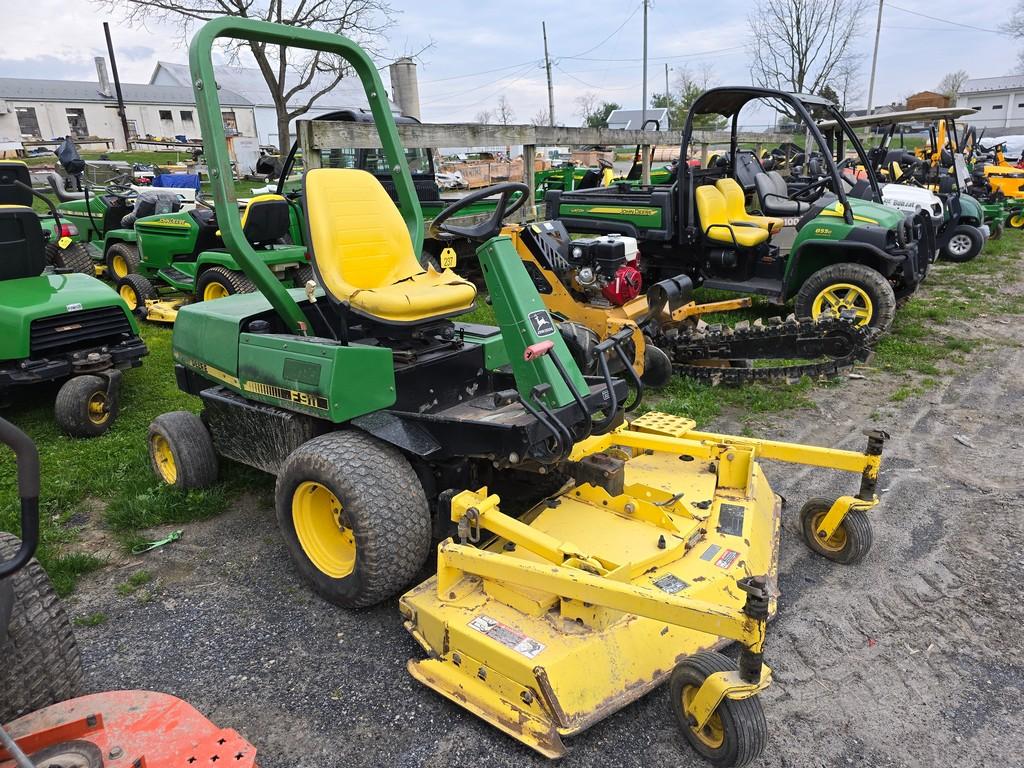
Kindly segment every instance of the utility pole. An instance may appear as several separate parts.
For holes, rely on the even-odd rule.
[[[542,26],[544,45],[545,64],[546,68],[548,96],[549,112],[549,126],[554,127],[555,125],[554,101],[551,63],[548,50],[548,43],[546,33],[546,23],[542,20]]]
[[[643,0],[643,60],[642,105],[641,128],[646,121],[647,101],[648,73],[648,0]]]
[[[669,86],[669,66],[667,62],[664,64],[665,70],[665,88],[666,106],[668,106]]]
[[[869,85],[867,111],[867,115],[873,114],[873,103],[875,79],[882,18],[884,0],[879,0],[877,19],[871,70]]]
[[[117,111],[120,117],[125,140],[125,147],[126,151],[131,151],[131,139],[130,132],[125,110],[121,86],[108,22],[103,22],[103,26],[109,55],[117,100]]]

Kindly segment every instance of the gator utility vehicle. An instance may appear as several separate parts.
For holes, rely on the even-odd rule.
[[[980,253],[991,232],[981,204],[966,192],[969,175],[964,157],[955,147],[955,118],[974,113],[971,108],[921,109],[848,118],[847,122],[854,130],[865,127],[885,129],[879,133],[879,144],[867,151],[873,170],[889,181],[881,186],[883,203],[911,214],[925,211],[931,216],[936,234],[936,244],[940,257],[948,261],[963,262],[973,259]],[[929,124],[932,150],[926,158],[919,158],[904,149],[892,148],[892,140],[903,125],[923,123]],[[840,161],[844,156],[844,140],[834,121],[818,123]],[[843,170],[851,190],[855,182],[851,172]],[[1003,221],[997,222],[1001,232]]]
[[[731,120],[732,139],[730,151],[708,169],[679,164],[678,177],[671,186],[627,187],[577,192],[549,192],[546,198],[546,218],[562,220],[571,233],[626,234],[639,240],[644,275],[654,281],[684,273],[697,285],[740,293],[764,295],[777,302],[794,301],[797,316],[814,318],[853,310],[861,323],[882,330],[893,322],[896,300],[910,295],[924,277],[934,253],[934,238],[927,216],[911,217],[880,204],[881,194],[874,172],[849,195],[822,135],[815,125],[815,117],[836,119],[859,156],[864,159],[863,148],[834,104],[820,97],[751,87],[709,89],[692,106],[683,134],[680,158],[687,158],[697,117],[714,114]],[[742,157],[757,162],[751,153],[739,153],[736,139],[743,108],[770,109],[773,103],[796,118],[825,159],[822,176],[795,181],[792,188],[778,172],[754,173],[750,182],[743,183]],[[783,248],[774,241],[790,237],[793,243]]]
[[[1001,214],[1006,226],[1015,229],[1024,228],[1024,170],[1005,161],[1002,145],[981,146],[981,137],[974,126],[966,126],[957,138],[959,151],[964,155],[970,174],[970,190],[985,206],[987,216],[995,217]]]
[[[148,691],[115,691],[81,696],[84,674],[78,646],[68,617],[44,570],[33,557],[39,538],[39,504],[40,470],[37,449],[29,437],[0,417],[0,442],[15,452],[21,512],[21,540],[0,530],[0,678],[0,768],[101,768],[105,766],[159,766],[228,764],[242,768],[253,768],[256,750],[233,729],[220,729],[187,703],[165,694]]]
[[[872,435],[866,455],[694,432],[692,422],[654,412],[626,425],[627,385],[601,364],[601,376],[581,375],[500,224],[531,192],[522,184],[497,185],[494,214],[471,228],[450,223],[466,202],[456,203],[433,219],[434,236],[475,240],[499,328],[458,321],[475,304],[476,288],[450,271],[421,266],[422,216],[408,166],[376,67],[363,50],[344,37],[245,19],[225,18],[205,23],[190,45],[191,73],[224,241],[260,292],[182,307],[175,329],[173,351],[179,386],[202,399],[203,415],[179,412],[159,416],[151,425],[149,447],[155,471],[167,482],[186,489],[213,483],[219,454],[277,474],[276,508],[283,536],[299,573],[324,597],[348,608],[373,604],[403,589],[424,564],[433,538],[457,532],[438,547],[438,574],[400,598],[405,625],[430,657],[408,665],[414,677],[547,756],[563,754],[561,737],[578,732],[671,677],[672,706],[687,740],[718,765],[746,765],[764,746],[766,723],[757,694],[771,679],[763,659],[766,624],[775,607],[779,506],[756,461],[766,457],[860,473],[859,495],[809,502],[800,519],[813,550],[840,562],[855,562],[867,552],[882,436]],[[396,189],[398,208],[378,181],[363,170],[316,167],[307,156],[302,201],[315,278],[305,291],[283,287],[247,241],[235,208],[212,60],[213,45],[226,38],[321,50],[346,60],[363,84]],[[516,478],[532,479],[533,498],[555,492],[519,520],[506,513],[525,497],[493,495]],[[739,665],[711,650],[735,641],[741,646]],[[621,334],[602,349],[623,360]]]
[[[0,185],[0,334],[0,402],[24,387],[63,380],[54,404],[55,420],[71,436],[86,437],[103,434],[117,418],[120,401],[121,371],[139,365],[147,350],[139,336],[136,322],[119,296],[96,278],[47,264],[46,251],[53,234],[44,231],[40,219],[30,207],[34,196],[47,199],[16,178],[11,183]],[[55,233],[66,231],[56,209],[52,209]]]

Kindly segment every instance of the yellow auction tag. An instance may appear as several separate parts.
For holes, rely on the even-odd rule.
[[[450,247],[445,247],[440,254],[440,265],[442,269],[450,269],[455,267],[457,263],[457,255],[455,250]]]
[[[62,249],[66,249],[72,242],[72,238],[68,236],[62,236],[58,241],[58,246]]]

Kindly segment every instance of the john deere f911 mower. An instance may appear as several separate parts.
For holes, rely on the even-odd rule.
[[[403,590],[426,560],[433,538],[440,538],[437,574],[399,600],[406,626],[429,657],[408,666],[414,677],[547,756],[563,754],[562,737],[576,733],[671,678],[673,709],[687,741],[717,765],[748,765],[762,750],[768,726],[756,694],[771,682],[764,660],[767,621],[775,609],[780,506],[757,461],[771,459],[851,471],[862,477],[858,495],[809,502],[800,515],[805,538],[815,551],[838,562],[856,562],[867,553],[883,435],[872,434],[865,454],[697,432],[688,420],[654,412],[630,422],[623,417],[642,396],[642,383],[611,377],[606,356],[624,360],[625,331],[600,344],[599,376],[582,376],[509,239],[500,235],[502,220],[526,201],[531,191],[520,183],[492,187],[497,206],[489,220],[465,228],[450,221],[473,201],[455,203],[433,220],[434,236],[473,239],[499,328],[458,322],[477,300],[475,287],[451,271],[421,267],[422,215],[376,66],[354,42],[335,35],[228,17],[204,24],[189,47],[192,78],[224,241],[260,292],[182,307],[173,334],[178,385],[202,399],[202,414],[169,412],[151,423],[149,446],[154,469],[165,482],[188,489],[214,483],[219,455],[275,473],[278,525],[297,569],[319,594],[343,607],[369,606]],[[376,179],[362,170],[307,167],[301,198],[315,277],[304,290],[283,288],[246,240],[234,203],[210,51],[221,37],[316,49],[346,59],[363,84],[396,186],[399,208]],[[714,650],[734,641],[741,646],[739,665]],[[526,494],[503,493],[525,478]],[[520,518],[508,513],[515,507],[530,507]]]
[[[690,110],[683,134],[677,177],[670,186],[614,186],[610,188],[570,192],[550,191],[546,197],[546,218],[562,220],[570,233],[623,234],[638,239],[644,274],[651,282],[685,273],[695,284],[738,293],[762,295],[779,302],[794,302],[796,316],[815,318],[853,310],[861,323],[883,331],[892,323],[897,300],[911,295],[925,275],[934,256],[934,236],[927,216],[910,217],[881,204],[881,194],[874,173],[848,194],[831,153],[814,121],[826,116],[837,121],[862,160],[863,149],[836,107],[822,97],[750,87],[713,88],[698,98]],[[741,152],[738,140],[741,113],[776,108],[793,117],[812,144],[806,150],[820,153],[822,166],[803,178],[787,180],[775,171],[763,172],[751,152]],[[686,162],[695,137],[694,120],[708,114],[730,119],[732,135],[730,150],[708,168],[692,167]]]

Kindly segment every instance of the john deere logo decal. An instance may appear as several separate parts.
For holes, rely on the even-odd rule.
[[[555,332],[555,327],[549,315],[546,311],[536,311],[529,314],[529,319],[532,326],[537,335],[542,337],[550,335]]]

